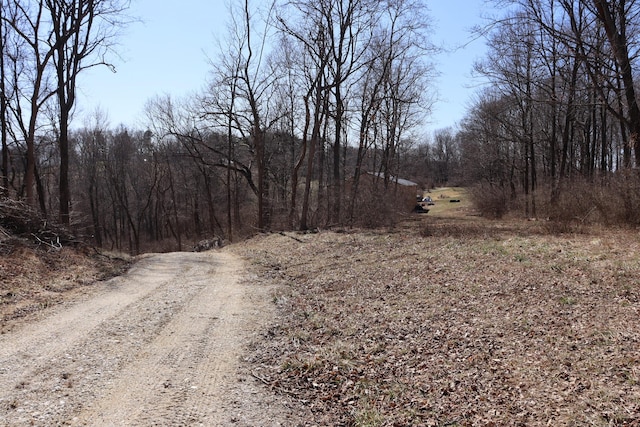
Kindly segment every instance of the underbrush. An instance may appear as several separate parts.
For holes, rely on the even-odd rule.
[[[273,300],[280,310],[263,341],[256,343],[251,360],[253,372],[275,391],[293,396],[312,410],[315,424],[353,426],[536,425],[635,425],[640,419],[640,335],[636,325],[640,302],[640,239],[625,232],[582,230],[581,234],[552,235],[538,222],[441,221],[427,218],[422,232],[385,232],[367,231],[335,233],[263,235],[235,248],[256,264],[259,280],[280,284]]]
[[[45,309],[56,305],[69,299],[72,294],[97,281],[104,280],[122,273],[131,264],[131,258],[125,255],[104,251],[100,251],[85,243],[66,228],[46,219],[36,210],[24,203],[4,197],[0,197],[0,333],[6,332],[14,320],[36,314]]]
[[[640,226],[640,177],[637,171],[622,171],[614,175],[588,180],[577,178],[562,181],[558,187],[554,189],[549,185],[540,185],[535,192],[525,195],[515,189],[483,183],[470,188],[470,194],[479,213],[488,218],[500,219],[511,216],[549,220],[555,224],[550,227],[571,232],[575,231],[584,225],[627,226]]]

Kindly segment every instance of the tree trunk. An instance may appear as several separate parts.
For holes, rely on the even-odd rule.
[[[628,41],[626,37],[626,23],[627,16],[622,4],[619,14],[620,22],[620,28],[617,24],[612,12],[610,3],[605,0],[593,0],[597,10],[597,16],[603,25],[614,55],[616,61],[619,66],[624,88],[624,92],[627,103],[629,127],[630,132],[629,139],[629,143],[634,152],[636,165],[640,165],[640,109],[636,98],[634,84],[632,68],[628,50]]]
[[[308,147],[307,163],[305,184],[300,222],[300,230],[308,230],[309,211],[311,192],[311,184],[314,175],[315,157],[316,150],[318,150],[320,137],[320,130],[324,115],[322,111],[323,102],[322,97],[322,90],[320,82],[317,82],[315,90],[313,120],[313,124],[311,136]]]
[[[69,174],[69,142],[68,131],[69,113],[67,109],[61,107],[60,118],[60,134],[59,141],[60,159],[59,182],[59,213],[61,224],[68,226],[70,223],[70,197]]]
[[[293,228],[295,223],[297,207],[297,198],[299,177],[299,173],[307,154],[308,140],[308,132],[311,119],[311,115],[309,105],[309,97],[308,95],[304,97],[305,113],[305,118],[302,135],[302,144],[299,157],[293,168],[291,176],[291,203],[289,215],[289,226]]]
[[[2,187],[0,190],[0,194],[4,196],[8,196],[9,180],[8,181],[9,161],[9,153],[7,139],[7,133],[8,129],[7,124],[7,106],[6,87],[5,83],[6,77],[5,62],[4,53],[0,57],[0,132],[2,155],[1,167],[2,181]],[[4,33],[5,35],[3,17],[4,19],[4,10],[1,4],[0,7],[0,52],[5,52]]]
[[[338,74],[337,78],[336,97],[335,136],[333,150],[333,163],[332,186],[332,197],[331,222],[338,224],[340,223],[341,211],[341,200],[342,196],[341,191],[340,156],[341,151],[342,137],[343,105],[340,80],[342,77]]]

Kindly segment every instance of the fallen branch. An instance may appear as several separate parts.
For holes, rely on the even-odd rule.
[[[259,380],[266,385],[271,385],[271,383],[269,381],[255,373],[254,371],[251,371],[251,375],[255,378]]]
[[[282,232],[279,232],[280,235],[291,238],[292,239],[301,243],[304,243],[304,241],[296,237],[288,235],[284,232],[280,231]]]
[[[60,239],[58,235],[56,238],[56,242],[52,242],[50,243],[43,240],[38,236],[36,234],[32,233],[31,235],[37,240],[39,244],[42,244],[48,246],[56,251],[57,251],[61,250],[63,246],[60,242]]]
[[[275,390],[283,394],[289,395],[293,397],[301,400],[304,401],[303,399],[300,399],[300,395],[294,391],[290,390],[284,388],[279,386],[275,386],[272,381],[270,381],[260,376],[253,371],[251,371],[251,375],[255,378],[260,381],[264,384],[268,386],[273,390]]]

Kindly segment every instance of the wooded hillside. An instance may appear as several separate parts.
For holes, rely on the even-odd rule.
[[[127,24],[127,2],[101,0],[89,2],[12,0],[1,4],[0,35],[2,40],[0,129],[2,136],[2,193],[7,199],[24,201],[49,221],[59,221],[75,235],[88,236],[98,246],[137,253],[148,250],[185,249],[202,239],[220,238],[231,242],[259,231],[357,225],[376,226],[394,224],[404,213],[396,179],[410,179],[426,190],[435,185],[464,185],[470,187],[482,215],[500,217],[509,214],[570,222],[640,225],[640,180],[638,173],[640,118],[635,93],[640,5],[635,1],[499,0],[501,15],[488,19],[476,34],[487,39],[489,53],[476,64],[475,72],[488,82],[457,127],[442,129],[426,136],[424,125],[435,100],[432,31],[426,2],[416,0],[277,1],[272,4],[231,3],[229,31],[211,65],[211,77],[200,92],[183,100],[161,95],[147,103],[147,123],[142,129],[111,128],[104,114],[97,112],[80,127],[73,120],[77,75],[89,67],[108,65],[120,29]],[[371,172],[377,177],[373,185],[360,186],[360,178]]]

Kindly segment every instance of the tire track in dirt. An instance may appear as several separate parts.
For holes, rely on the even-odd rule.
[[[216,286],[209,282],[210,274],[202,274],[190,277],[191,286],[197,286],[199,291],[163,329],[161,333],[145,348],[144,353],[122,371],[106,391],[104,399],[96,403],[86,414],[82,414],[74,423],[85,424],[89,420],[97,425],[118,425],[125,419],[129,425],[222,425],[229,420],[222,420],[216,413],[221,409],[211,404],[223,399],[225,390],[219,390],[221,383],[233,376],[239,350],[238,343],[243,312],[248,308],[243,302],[242,290],[237,286],[240,264],[235,257],[228,254],[220,254],[224,264],[215,272],[216,282],[222,282],[226,286]]]
[[[126,275],[130,286],[121,288],[122,278],[111,279],[108,287],[112,290],[90,304],[81,304],[46,319],[46,326],[40,323],[30,324],[20,330],[19,334],[8,334],[0,336],[0,389],[6,389],[14,379],[23,376],[27,368],[41,360],[47,360],[54,355],[58,354],[113,314],[113,312],[133,301],[140,299],[160,285],[164,274],[172,274],[159,268],[155,270],[146,270],[144,259]],[[7,366],[11,366],[11,375],[6,375]],[[143,286],[140,279],[144,277],[148,286]],[[19,358],[24,364],[10,363]],[[149,273],[154,274],[154,280],[149,281]]]
[[[60,308],[38,321],[28,324],[0,337],[0,426],[43,425],[103,426],[192,425],[242,425],[243,419],[251,425],[266,415],[262,410],[251,405],[264,405],[263,398],[255,384],[245,379],[239,386],[238,369],[243,348],[270,316],[269,288],[249,284],[243,277],[243,261],[229,252],[159,254],[145,257],[126,275],[102,284],[98,293],[73,306]],[[280,425],[278,410],[270,409],[270,422],[261,425]]]

